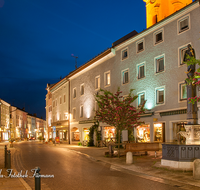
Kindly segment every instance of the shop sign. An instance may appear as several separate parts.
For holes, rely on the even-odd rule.
[[[97,121],[93,119],[94,120],[87,120],[79,121],[79,124],[82,124],[93,123]]]

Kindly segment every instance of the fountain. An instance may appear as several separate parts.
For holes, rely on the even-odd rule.
[[[188,123],[185,126],[186,131],[179,131],[181,132],[177,133],[186,138],[186,143],[168,143],[162,144],[162,154],[161,165],[165,166],[169,166],[175,168],[183,169],[188,170],[192,170],[193,168],[193,161],[196,159],[200,159],[200,125],[197,124],[198,119],[197,118],[197,102],[194,103],[196,104],[189,103],[189,102],[188,98],[195,97],[196,95],[196,85],[192,84],[187,84],[187,119]],[[188,55],[195,58],[195,54],[194,49],[190,46],[192,45],[188,44],[188,48],[185,53],[184,60],[185,62],[189,61],[187,55]],[[189,65],[187,69],[188,73],[187,74],[188,78],[192,77],[194,76],[195,68],[195,64],[193,65]]]

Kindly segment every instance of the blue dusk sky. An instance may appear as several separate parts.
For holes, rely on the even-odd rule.
[[[141,0],[128,0],[124,1],[118,0],[33,0],[0,0],[0,98],[11,104],[20,108],[24,107],[27,112],[32,114],[37,112],[37,116],[45,118],[45,104],[46,87],[47,83],[51,84],[59,81],[61,77],[65,76],[75,69],[75,59],[71,55],[77,56],[78,67],[82,65],[106,49],[112,46],[112,43],[134,30],[140,32],[146,29],[146,14],[145,3]]]

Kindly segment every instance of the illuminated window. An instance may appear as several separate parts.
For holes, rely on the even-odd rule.
[[[180,86],[180,100],[187,100],[187,87],[185,83],[181,83]]]
[[[73,119],[77,118],[76,117],[76,108],[73,108],[72,115],[73,113]]]
[[[84,95],[84,85],[83,83],[80,87],[80,94],[83,95]]]
[[[137,54],[138,53],[139,53],[143,51],[144,49],[144,39],[141,40],[136,43]]]
[[[159,73],[164,71],[164,67],[165,63],[164,55],[162,55],[155,58],[155,63],[156,73]]]
[[[154,44],[156,45],[164,41],[164,36],[163,38],[164,34],[163,36],[164,32],[164,30],[162,29],[154,33]]]
[[[179,49],[179,65],[181,65],[185,64],[184,61],[184,57],[185,53],[188,48],[187,49],[187,45],[184,46],[180,48]]]
[[[111,83],[110,78],[110,71],[104,73],[105,82],[105,86],[110,86]]]
[[[125,84],[129,82],[129,69],[125,69],[127,70],[122,71],[122,84]]]
[[[159,104],[164,104],[165,98],[165,88],[163,87],[159,88],[157,88],[156,91],[156,102],[157,106]]]
[[[138,107],[142,106],[143,102],[144,104],[145,98],[145,92],[142,92],[138,94]]]
[[[96,90],[100,89],[100,76],[96,76],[98,77],[95,77],[95,88]]]
[[[80,116],[82,119],[83,115],[83,105],[81,105],[80,108]]]
[[[124,60],[128,58],[128,49],[127,48],[123,50],[122,51],[122,60]]]
[[[73,88],[73,98],[76,98],[76,88]]]
[[[178,21],[178,29],[179,33],[181,33],[189,29],[189,16],[183,18],[179,20]]]

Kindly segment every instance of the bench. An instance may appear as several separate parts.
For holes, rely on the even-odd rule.
[[[156,156],[156,151],[159,151],[159,143],[127,143],[125,146],[125,152],[133,152],[146,151],[144,152],[151,151],[155,151],[155,158]]]

